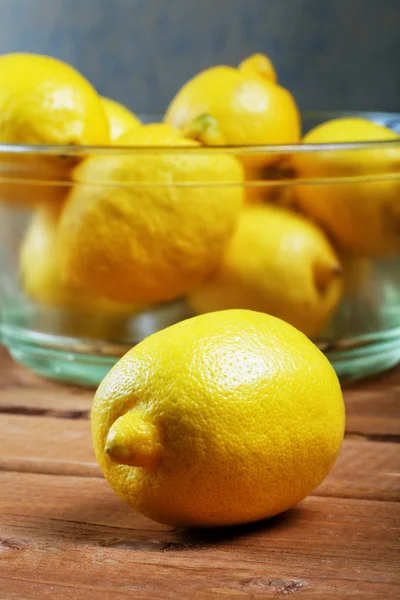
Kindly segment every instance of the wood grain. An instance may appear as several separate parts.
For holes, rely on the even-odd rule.
[[[48,417],[25,416],[9,414],[0,414],[0,429],[2,433],[2,451],[0,457],[0,470],[25,471],[47,473],[58,473],[84,476],[101,475],[100,471],[95,459],[91,444],[90,423],[87,419],[60,419]]]
[[[342,449],[336,464],[330,474],[314,493],[318,495],[346,498],[353,498],[377,500],[400,501],[400,449],[399,444],[380,442],[344,440]]]
[[[198,574],[195,568],[185,567],[186,576],[189,580],[185,581],[180,572],[176,573],[176,568],[168,569],[160,568],[160,577],[157,585],[154,581],[146,581],[144,574],[140,583],[130,584],[128,580],[123,589],[117,588],[108,580],[102,585],[100,575],[96,582],[86,586],[73,581],[57,584],[52,581],[38,582],[10,578],[0,581],[0,591],[7,600],[40,600],[44,599],[57,600],[125,600],[130,597],[139,600],[164,600],[180,598],[187,600],[211,600],[219,599],[255,600],[259,598],[284,598],[297,592],[301,598],[317,600],[328,599],[337,600],[362,598],[364,600],[398,600],[398,586],[377,581],[341,580],[332,579],[324,581],[310,578],[305,582],[301,579],[283,579],[275,576],[265,567],[264,576],[258,577],[253,569],[242,569],[233,573],[228,569],[224,577],[221,573],[218,579],[216,570],[211,568]],[[170,581],[177,579],[176,585]],[[157,565],[152,570],[159,569]],[[196,577],[193,582],[193,572]]]
[[[66,387],[60,385],[58,389],[46,388],[41,389],[21,390],[21,388],[15,387],[0,389],[0,414],[17,414],[39,416],[48,416],[68,419],[89,418],[93,395],[93,391]]]
[[[235,528],[193,531],[175,530],[154,524],[122,504],[111,491],[104,480],[32,474],[2,473],[1,488],[7,490],[0,503],[0,529],[2,533],[0,571],[2,597],[22,591],[32,600],[43,597],[43,585],[53,588],[54,598],[62,598],[66,589],[75,598],[83,598],[89,590],[98,594],[92,597],[176,598],[197,598],[235,596],[244,598],[273,597],[299,592],[305,597],[324,598],[351,598],[356,588],[363,598],[395,598],[399,581],[397,565],[398,533],[400,511],[397,503],[311,497],[283,516],[261,523]]]
[[[346,429],[347,433],[364,436],[376,439],[387,439],[400,440],[400,365],[391,371],[370,378],[362,382],[357,382],[344,388],[344,396],[346,404]]]
[[[385,390],[345,390],[344,395],[346,406],[346,432],[357,435],[368,437],[372,439],[400,440],[400,390],[389,388]]]

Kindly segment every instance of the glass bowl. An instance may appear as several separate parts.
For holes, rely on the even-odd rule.
[[[91,386],[97,385],[120,356],[151,333],[196,314],[185,294],[165,303],[146,304],[141,308],[127,304],[120,310],[110,310],[109,299],[97,295],[95,302],[82,302],[81,292],[75,289],[60,298],[58,285],[44,298],[33,292],[27,280],[30,274],[40,278],[42,261],[51,259],[59,281],[56,246],[48,246],[40,233],[28,251],[26,241],[36,215],[42,206],[62,207],[78,183],[72,181],[71,174],[74,168],[88,157],[136,158],[166,155],[178,158],[198,153],[212,157],[222,153],[236,157],[243,165],[251,165],[245,183],[184,181],[166,175],[164,183],[125,181],[124,187],[147,189],[156,195],[166,188],[184,196],[188,189],[206,188],[218,198],[218,188],[239,184],[247,202],[279,204],[286,210],[302,214],[307,203],[298,202],[303,196],[312,198],[316,209],[304,217],[321,230],[340,261],[341,299],[320,330],[310,336],[328,357],[342,381],[355,379],[391,368],[400,360],[400,140],[362,143],[286,146],[125,148],[0,146],[0,274],[1,340],[17,362],[46,377]],[[400,114],[357,113],[361,116],[400,132]],[[303,132],[331,118],[352,115],[320,112],[303,114]],[[250,291],[249,307],[229,297],[226,308],[252,308],[257,306],[257,281]],[[99,172],[97,181],[86,182],[85,186],[115,185]],[[274,310],[265,310],[282,318],[279,303],[275,302]],[[306,173],[299,167],[305,160],[309,168]],[[284,317],[291,322],[291,314],[286,311]],[[286,292],[281,289],[283,306]],[[267,269],[265,277],[274,277]]]

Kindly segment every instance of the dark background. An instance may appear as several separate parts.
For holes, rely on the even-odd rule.
[[[0,52],[23,51],[51,54],[71,63],[87,76],[101,93],[113,97],[139,112],[162,111],[180,85],[199,70],[217,63],[235,64],[254,51],[268,52],[276,67],[282,84],[291,89],[302,109],[400,110],[400,0],[0,0]]]

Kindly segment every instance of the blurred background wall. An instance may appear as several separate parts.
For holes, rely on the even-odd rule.
[[[0,0],[0,52],[24,51],[50,54],[71,63],[90,79],[101,93],[113,97],[139,112],[162,111],[180,85],[199,70],[217,63],[235,64],[254,51],[268,52],[276,67],[282,84],[290,88],[302,109],[400,110],[400,0]]]

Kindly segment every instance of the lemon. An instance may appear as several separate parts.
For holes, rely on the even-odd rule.
[[[331,120],[316,127],[304,137],[303,142],[308,144],[385,141],[392,142],[387,145],[354,150],[346,149],[331,151],[322,149],[311,152],[299,152],[293,159],[299,177],[305,179],[320,179],[322,183],[309,185],[302,183],[296,186],[295,194],[301,209],[318,221],[328,232],[342,250],[357,255],[368,257],[386,257],[400,254],[400,136],[389,129],[361,118],[343,118]],[[333,178],[330,182],[323,182],[323,178]],[[340,178],[348,178],[341,183]]]
[[[95,396],[92,412],[92,436],[97,459],[109,484],[131,506],[154,520],[174,526],[219,526],[246,523],[275,515],[292,507],[317,487],[333,466],[341,445],[344,431],[344,405],[338,380],[326,357],[300,332],[288,324],[271,316],[246,310],[234,310],[207,314],[180,322],[147,338],[124,356],[103,380]]]
[[[74,173],[76,185],[69,196],[60,221],[58,245],[63,276],[67,281],[118,302],[148,303],[172,300],[189,291],[215,268],[236,223],[242,203],[242,168],[235,158],[224,154],[212,155],[196,152],[199,143],[184,139],[180,131],[165,123],[140,127],[119,139],[118,144],[146,147],[147,151],[126,153],[113,156],[89,157]],[[150,146],[164,147],[158,150],[148,151]],[[171,150],[170,146],[177,146],[182,148]]]
[[[64,307],[74,306],[82,300],[81,296],[76,288],[65,288],[61,279],[59,269],[56,252],[57,227],[63,204],[43,205],[36,210],[21,245],[20,264],[21,280],[23,288],[28,297],[35,301],[49,306]]]
[[[272,314],[290,323],[308,335],[317,335],[337,306],[341,295],[341,268],[339,260],[329,242],[321,230],[302,216],[281,207],[267,204],[263,206],[248,206],[243,209],[235,233],[226,250],[220,264],[210,277],[189,295],[188,300],[196,312],[200,313],[234,308],[249,309]]]
[[[110,131],[110,141],[115,142],[119,137],[127,132],[140,126],[141,122],[131,111],[121,104],[109,98],[103,97],[102,100],[104,109],[109,123]]]
[[[67,309],[71,311],[84,311],[92,316],[96,313],[100,316],[120,315],[128,316],[138,311],[139,307],[135,305],[124,305],[102,298],[97,297],[78,287],[66,284],[62,279],[60,272],[57,250],[58,225],[64,204],[44,204],[35,211],[22,243],[20,259],[20,269],[22,286],[27,296],[36,303],[55,308]]]
[[[185,84],[178,92],[170,104],[165,116],[167,122],[184,130],[197,118],[206,115],[217,121],[221,136],[220,141],[230,145],[269,144],[289,144],[298,142],[300,135],[300,125],[298,109],[289,91],[277,84],[275,72],[268,58],[258,54],[249,58],[236,68],[225,66],[216,66],[199,73]]]
[[[101,99],[89,82],[72,67],[54,58],[31,54],[15,53],[0,56],[0,143],[64,146],[103,144],[109,141],[108,124]],[[34,204],[49,200],[58,200],[64,196],[68,188],[66,183],[69,179],[69,174],[73,160],[63,157],[61,151],[50,155],[31,153],[17,154],[11,153],[3,157],[3,166],[7,171],[6,178],[0,179],[0,189],[2,200],[24,204]],[[51,182],[60,182],[56,186]]]
[[[295,102],[289,91],[279,85],[273,65],[267,56],[260,54],[255,54],[246,59],[236,68],[225,66],[217,66],[203,71],[190,80],[179,90],[169,106],[165,116],[167,122],[182,129],[187,137],[198,140],[205,145],[228,145],[245,146],[249,145],[294,144],[300,140],[300,122],[299,113]],[[279,162],[282,157],[278,152],[269,153],[264,151],[259,147],[256,152],[249,152],[237,147],[235,151],[240,156],[245,169],[245,179],[251,181],[263,179],[258,170],[263,167]],[[244,199],[250,203],[259,203],[274,196],[274,190],[264,187],[247,187]]]
[[[57,59],[42,55],[15,53],[0,56],[0,139],[2,143],[22,144],[78,145],[106,143],[109,139],[108,124],[101,99],[89,82],[71,66]]]

